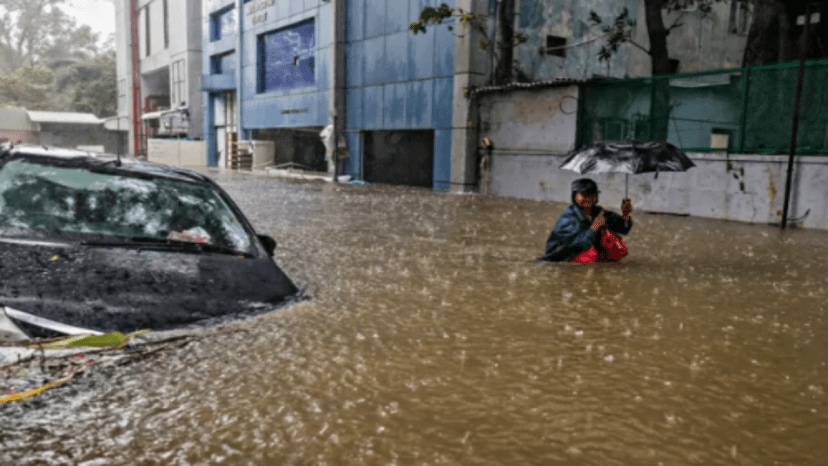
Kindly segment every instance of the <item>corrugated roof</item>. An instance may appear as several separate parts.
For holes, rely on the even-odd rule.
[[[584,84],[599,81],[603,78],[559,78],[554,80],[525,82],[517,82],[500,85],[484,86],[473,89],[470,93],[470,98],[478,94],[505,91],[519,89],[527,89],[553,87],[565,85],[578,84]]]
[[[88,113],[60,112],[44,111],[27,111],[29,118],[32,122],[39,123],[57,123],[80,124],[102,124],[103,120],[97,118],[94,114]]]

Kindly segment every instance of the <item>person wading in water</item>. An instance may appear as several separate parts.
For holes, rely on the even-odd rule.
[[[619,235],[625,235],[631,230],[633,223],[631,216],[633,208],[630,199],[623,199],[621,208],[622,216],[598,206],[598,185],[590,178],[581,178],[572,182],[572,204],[565,209],[552,229],[546,242],[545,254],[539,260],[560,262],[564,261],[577,262],[608,262],[617,261],[627,255],[626,245]]]

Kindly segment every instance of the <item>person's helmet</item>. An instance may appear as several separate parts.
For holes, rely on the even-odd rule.
[[[572,193],[571,198],[573,205],[575,202],[575,194],[580,193],[583,195],[595,195],[597,196],[599,192],[597,184],[592,180],[588,178],[580,178],[572,182],[572,188],[571,186]]]

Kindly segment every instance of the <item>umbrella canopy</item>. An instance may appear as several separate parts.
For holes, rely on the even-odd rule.
[[[670,143],[659,141],[598,141],[569,153],[560,168],[574,171],[581,174],[594,173],[607,173],[611,172],[633,174],[651,172],[655,172],[657,177],[658,172],[674,171],[684,171],[695,166],[686,154]]]

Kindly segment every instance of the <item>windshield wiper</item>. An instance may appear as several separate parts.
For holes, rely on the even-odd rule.
[[[132,237],[86,240],[80,242],[79,244],[86,246],[120,247],[146,249],[181,250],[188,251],[216,253],[248,257],[255,257],[251,253],[221,246],[209,243],[203,243],[175,240],[160,238],[136,236]]]

